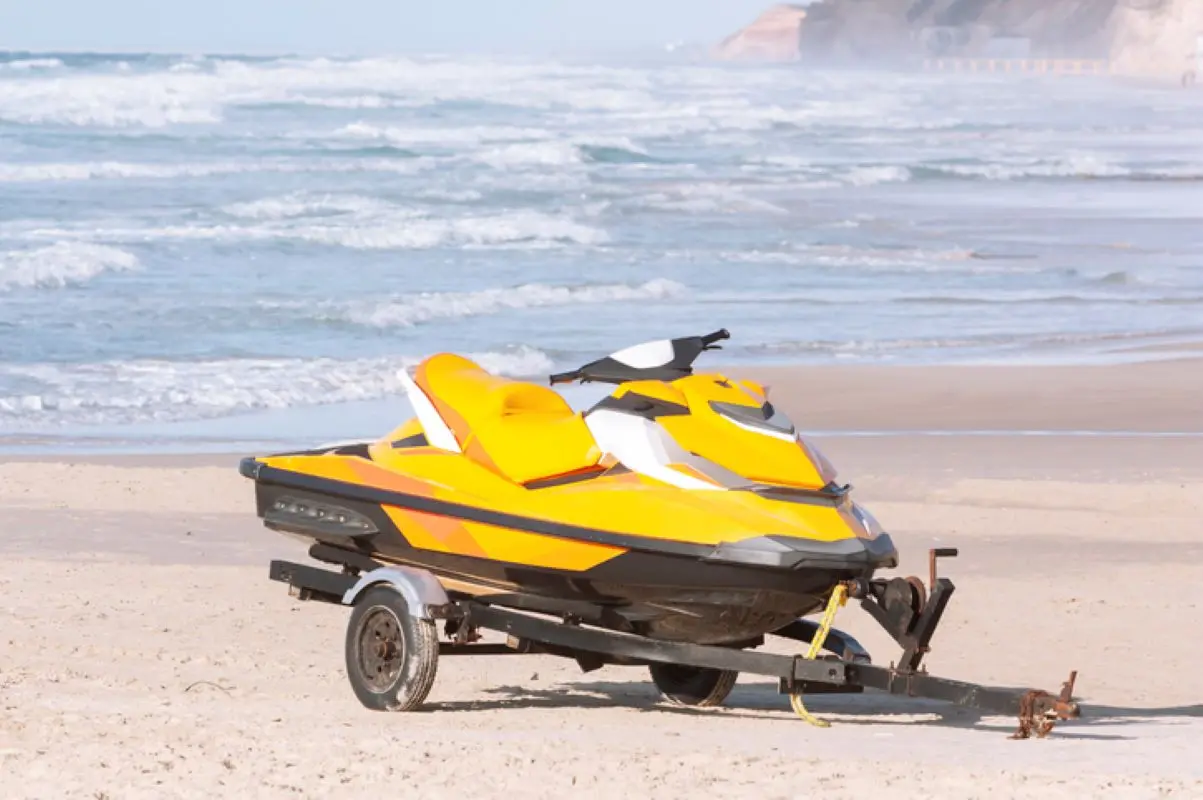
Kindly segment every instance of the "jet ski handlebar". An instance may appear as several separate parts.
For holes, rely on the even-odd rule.
[[[717,342],[730,338],[730,332],[724,328],[705,335],[649,342],[624,349],[574,370],[549,375],[549,381],[551,385],[576,382],[601,382],[617,384],[635,380],[673,380],[692,374],[692,364],[701,353],[708,350],[721,349]]]

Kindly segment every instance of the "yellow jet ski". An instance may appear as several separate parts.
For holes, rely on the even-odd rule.
[[[549,612],[582,612],[652,637],[699,643],[734,643],[775,630],[819,609],[833,586],[844,580],[870,578],[877,569],[897,565],[896,548],[872,516],[855,502],[826,459],[769,400],[763,385],[691,369],[696,357],[730,335],[724,330],[714,334],[644,343],[551,378],[552,383],[601,382],[617,385],[613,392],[581,414],[552,388],[493,375],[466,358],[446,353],[429,357],[401,378],[417,416],[377,441],[247,460],[242,469],[257,481],[258,511],[268,526],[376,561],[422,567],[455,593],[489,597],[491,603]]]
[[[587,672],[609,664],[646,666],[665,699],[694,707],[721,704],[741,672],[776,677],[798,715],[822,726],[801,701],[804,693],[856,693],[868,689],[937,699],[1019,717],[1018,738],[1047,735],[1058,721],[1078,717],[1073,672],[1058,695],[1036,689],[998,689],[932,676],[921,665],[955,586],[937,573],[936,559],[957,554],[951,547],[930,551],[930,582],[914,577],[873,577],[899,563],[895,546],[871,514],[856,503],[827,460],[770,401],[765,386],[692,368],[696,358],[730,336],[724,329],[711,334],[638,344],[551,379],[551,383],[596,382],[615,385],[611,393],[579,413],[553,388],[495,376],[453,353],[433,355],[400,376],[416,416],[380,439],[242,460],[241,473],[255,481],[258,514],[267,527],[310,541],[309,556],[342,571],[273,560],[269,577],[288,584],[298,598],[352,606],[346,637],[346,670],[356,697],[369,709],[403,711],[420,707],[431,688],[441,655],[546,653],[575,659]],[[854,638],[830,626],[847,599],[855,599],[903,649],[889,667],[877,666]],[[810,645],[796,656],[755,651],[769,634]],[[505,644],[480,643],[482,629],[506,634]],[[822,609],[820,622],[803,619]]]

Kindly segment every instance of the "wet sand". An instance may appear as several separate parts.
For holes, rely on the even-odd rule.
[[[0,584],[7,612],[0,616],[0,771],[4,797],[359,797],[382,790],[420,791],[424,796],[583,796],[914,797],[1203,797],[1203,681],[1197,667],[1203,650],[1203,438],[1151,435],[1203,429],[1203,374],[1194,361],[1126,367],[1051,369],[1021,368],[842,368],[757,371],[800,425],[829,431],[817,439],[861,497],[891,531],[904,555],[900,572],[924,574],[927,547],[955,544],[961,555],[943,566],[958,588],[927,662],[933,673],[992,683],[1054,688],[1075,668],[1086,716],[1044,741],[1010,742],[1011,721],[945,705],[878,696],[811,698],[810,708],[834,723],[824,731],[797,721],[771,682],[744,675],[725,709],[691,711],[660,705],[642,669],[613,667],[582,675],[573,663],[542,656],[443,659],[427,711],[402,716],[367,712],[355,700],[341,670],[345,609],[297,602],[267,576],[268,559],[302,556],[303,547],[258,525],[249,482],[237,475],[237,456],[11,457],[0,464]],[[886,663],[897,651],[863,612],[850,604],[837,621]],[[967,434],[972,431],[1062,431],[1062,435]],[[840,431],[894,431],[872,437],[835,435]],[[1111,436],[1064,435],[1081,430],[1111,431]]]
[[[899,367],[849,366],[751,369],[743,373],[767,384],[804,427],[823,430],[1064,431],[1123,432],[1203,432],[1203,359],[1179,359],[1119,365],[1079,366],[977,366]]]

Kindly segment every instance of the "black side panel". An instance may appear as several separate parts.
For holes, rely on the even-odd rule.
[[[362,572],[369,572],[384,565],[373,559],[369,554],[350,549],[346,546],[336,547],[326,544],[316,543],[309,548],[309,556],[316,560],[331,564],[341,565]]]
[[[667,416],[687,415],[691,412],[686,406],[631,392],[629,392],[619,397],[607,396],[594,405],[587,413],[597,410],[612,410],[630,414],[650,419]]]
[[[342,455],[359,457],[367,460],[371,460],[371,456],[369,450],[369,445],[366,443],[358,443],[354,444],[341,446],[329,451],[331,455]]]

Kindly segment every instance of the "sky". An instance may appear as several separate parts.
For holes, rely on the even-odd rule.
[[[772,4],[774,0],[0,0],[0,49],[45,51],[50,50],[228,52],[320,52],[339,54],[398,52],[513,52],[612,51],[661,46],[671,42],[711,44],[748,23]]]

